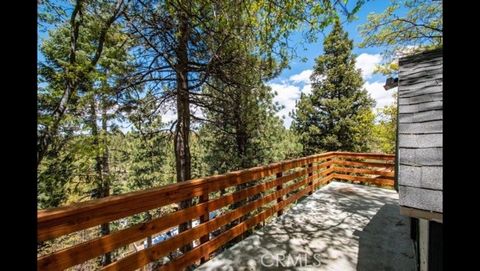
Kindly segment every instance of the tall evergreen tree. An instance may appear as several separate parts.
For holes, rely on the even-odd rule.
[[[225,67],[224,72],[227,78],[236,77],[235,81],[226,80],[222,77],[217,77],[207,82],[207,86],[203,89],[199,103],[202,104],[207,121],[202,128],[203,140],[207,146],[206,162],[208,161],[211,173],[223,173],[234,170],[243,169],[272,162],[282,154],[276,146],[281,145],[286,130],[283,126],[281,119],[274,114],[279,110],[273,102],[274,92],[262,82],[267,79],[273,74],[259,59],[246,52],[236,57],[242,59],[241,65],[230,65]],[[255,195],[234,203],[230,207],[235,209],[251,201],[258,199],[261,195]],[[232,227],[251,216],[255,212],[250,212],[231,223],[227,227]],[[236,185],[235,189],[238,191],[254,185],[261,180]],[[231,241],[234,242],[245,237],[246,233]]]
[[[342,28],[338,20],[336,21],[331,32],[324,41],[324,55],[318,56],[311,78],[312,82],[312,95],[302,95],[296,106],[296,110],[293,115],[293,129],[300,135],[305,155],[326,151],[366,151],[368,144],[369,132],[373,123],[371,108],[375,102],[369,96],[366,90],[362,87],[363,83],[360,70],[355,68],[355,58],[352,52],[353,42],[348,38],[348,34]]]
[[[56,37],[50,38],[51,44],[42,46],[41,50],[46,59],[45,63],[39,63],[39,83],[47,83],[46,92],[43,100],[43,104],[39,109],[38,115],[39,119],[37,149],[37,168],[50,150],[57,148],[51,144],[58,143],[58,134],[62,132],[62,123],[69,119],[68,112],[78,103],[78,91],[88,86],[92,76],[95,76],[97,66],[104,55],[107,41],[111,35],[119,29],[114,30],[117,21],[126,6],[123,0],[119,0],[115,3],[104,1],[92,1],[76,0],[71,5],[59,2],[53,4],[53,1],[46,1],[39,4],[39,24],[44,27],[49,24],[57,34]],[[120,48],[124,46],[118,40],[113,42]],[[68,18],[66,15],[68,9],[72,9]],[[45,91],[40,88],[39,93]]]
[[[227,76],[237,76],[236,82],[228,82],[216,78],[207,83],[207,87],[202,91],[200,104],[204,107],[205,118],[209,121],[204,125],[210,136],[207,141],[210,150],[208,159],[211,163],[212,169],[220,173],[250,167],[267,162],[269,158],[268,151],[275,142],[273,137],[266,138],[272,125],[281,126],[280,120],[275,116],[276,108],[272,101],[273,95],[271,89],[263,84],[260,63],[252,57],[244,56],[242,65],[233,65],[224,70]]]
[[[112,11],[112,3],[79,0],[72,3],[73,10],[70,18],[54,17],[57,24],[49,30],[48,35],[41,43],[39,49],[44,58],[38,65],[38,135],[39,139],[38,162],[39,192],[46,195],[55,193],[56,201],[50,201],[47,206],[52,207],[63,204],[66,199],[65,189],[72,178],[79,177],[79,172],[95,167],[98,178],[94,181],[97,186],[91,194],[95,197],[107,194],[109,169],[108,162],[107,135],[114,127],[111,120],[118,117],[118,112],[115,108],[119,105],[118,98],[126,91],[119,91],[120,80],[130,69],[128,53],[131,42],[121,30],[122,26],[119,22],[109,22],[105,25],[104,18],[97,16],[98,11],[107,14]],[[58,178],[52,178],[56,169],[60,164],[65,170],[53,189],[44,189],[45,183]],[[93,158],[96,165],[92,167],[92,163],[75,161],[74,156],[80,156],[86,160]],[[62,10],[67,8],[57,2],[55,8]],[[70,80],[79,80],[73,84]],[[67,148],[63,153],[63,148]]]
[[[96,1],[84,1],[78,0],[71,4],[73,9],[69,23],[58,18],[58,27],[51,30],[48,36],[42,43],[40,49],[46,60],[39,63],[39,82],[44,84],[39,88],[38,101],[39,108],[38,115],[39,128],[38,159],[39,181],[50,182],[48,174],[60,165],[66,167],[63,184],[55,179],[60,188],[54,189],[54,195],[64,192],[72,181],[82,182],[89,190],[83,198],[102,198],[110,195],[113,181],[110,171],[108,135],[114,127],[111,122],[119,111],[115,109],[119,103],[118,99],[124,91],[119,91],[123,76],[130,71],[128,52],[131,43],[127,36],[121,31],[122,25],[117,19],[124,8],[123,0],[116,3]],[[57,156],[64,146],[72,147],[67,151],[73,152],[78,160],[72,165],[71,155]],[[101,224],[100,235],[110,234],[110,223]],[[101,259],[101,265],[106,265],[112,262],[111,253],[106,253]],[[57,201],[47,202],[51,204],[61,204],[68,197],[57,197]],[[107,21],[97,13],[109,15]],[[38,189],[47,189],[48,185],[41,184]],[[77,139],[74,144],[68,144],[73,138]],[[48,194],[52,192],[40,190],[42,194]],[[72,148],[78,143],[79,148]]]

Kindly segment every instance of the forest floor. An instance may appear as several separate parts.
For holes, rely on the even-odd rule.
[[[196,269],[201,271],[224,270],[362,270],[415,270],[415,265],[413,245],[409,235],[409,219],[399,214],[398,195],[395,190],[346,183],[332,182],[300,201],[281,216],[247,238],[221,253]]]

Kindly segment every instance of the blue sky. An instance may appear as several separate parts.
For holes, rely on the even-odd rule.
[[[376,102],[376,108],[380,108],[393,102],[392,94],[395,89],[387,91],[383,89],[386,77],[380,74],[373,74],[373,69],[382,59],[383,48],[374,47],[368,48],[357,48],[362,39],[359,34],[358,27],[367,21],[367,15],[372,12],[379,13],[391,4],[388,0],[374,0],[366,2],[357,15],[357,19],[350,23],[346,22],[342,26],[349,34],[349,38],[354,40],[354,48],[353,52],[357,57],[357,68],[362,68],[362,75],[365,81],[365,87],[371,96]],[[292,60],[290,64],[290,69],[285,69],[279,76],[267,83],[278,93],[274,100],[285,107],[277,114],[284,118],[284,126],[289,127],[292,119],[287,114],[294,109],[295,102],[300,96],[301,92],[309,93],[311,90],[309,79],[310,74],[313,69],[315,58],[323,53],[323,35],[319,34],[317,42],[309,44],[305,44],[305,50],[299,48],[297,52],[299,59]],[[301,35],[297,34],[292,36],[291,42],[295,44],[302,41]],[[304,57],[308,60],[305,63],[298,60]]]

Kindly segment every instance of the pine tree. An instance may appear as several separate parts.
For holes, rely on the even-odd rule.
[[[283,143],[283,135],[286,131],[280,118],[274,114],[279,110],[273,102],[274,94],[270,88],[264,84],[263,80],[271,76],[271,70],[263,68],[263,62],[245,52],[237,57],[243,60],[241,65],[229,65],[224,71],[226,77],[235,76],[236,81],[225,81],[223,76],[207,82],[208,87],[204,88],[201,101],[207,121],[203,126],[201,131],[204,137],[203,141],[207,147],[206,160],[209,164],[211,173],[224,173],[229,171],[248,168],[272,162],[276,159],[282,159],[278,146]],[[235,209],[259,198],[259,194],[234,202],[229,208]],[[257,184],[263,180],[258,180],[245,183],[234,186],[237,192]],[[256,212],[251,212],[228,224],[227,228],[232,227],[250,217]],[[231,241],[235,242],[243,238],[251,232],[248,232]]]
[[[108,137],[114,126],[111,122],[118,112],[114,109],[119,103],[118,98],[124,94],[125,90],[119,88],[123,83],[123,79],[131,68],[128,51],[131,40],[122,31],[122,26],[117,19],[124,5],[117,5],[107,22],[96,13],[102,11],[106,13],[114,7],[109,3],[77,1],[72,4],[73,9],[70,21],[59,22],[58,27],[51,30],[39,48],[45,59],[39,63],[39,75],[38,80],[41,85],[38,92],[38,132],[39,136],[37,158],[39,178],[43,183],[38,185],[40,193],[44,195],[52,194],[56,196],[55,201],[46,201],[41,204],[60,204],[70,198],[58,194],[70,190],[82,192],[81,198],[101,198],[109,196],[113,187],[113,179],[110,170]],[[65,167],[64,180],[50,179],[49,175],[59,167]],[[103,223],[99,229],[102,236],[110,233],[110,226],[114,223]],[[100,260],[102,266],[109,264],[113,260],[109,251]],[[52,191],[44,190],[52,187],[52,181],[59,185]],[[63,147],[69,147],[65,155],[59,155]],[[73,182],[78,183],[71,189]],[[75,160],[68,159],[75,156]]]
[[[366,90],[362,87],[363,83],[360,70],[355,68],[355,57],[352,53],[353,42],[348,38],[348,34],[342,28],[338,20],[324,42],[324,55],[319,56],[316,60],[314,71],[311,77],[312,82],[312,95],[302,95],[296,106],[296,111],[293,115],[293,128],[299,135],[304,148],[302,152],[306,155],[327,151],[364,151],[368,149],[369,136],[373,122],[371,110],[374,102],[369,96]]]
[[[207,160],[211,163],[212,174],[247,168],[272,162],[276,157],[274,146],[282,141],[280,136],[284,129],[280,118],[274,114],[279,110],[273,102],[274,92],[262,82],[271,77],[273,72],[264,66],[264,63],[245,51],[244,54],[236,57],[242,59],[242,64],[229,66],[224,69],[225,76],[216,78],[209,81],[201,94],[201,100],[195,101],[203,106],[207,122],[204,125],[204,130],[208,131],[208,136],[204,141],[208,146]],[[235,81],[224,80],[224,77],[236,77]]]

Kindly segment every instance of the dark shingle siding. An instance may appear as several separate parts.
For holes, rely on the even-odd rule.
[[[443,166],[443,148],[411,148],[399,147],[399,163],[404,165],[427,166]],[[402,183],[402,181],[400,178],[399,182]],[[399,135],[399,139],[402,137]]]
[[[428,64],[427,66],[433,66],[428,63],[436,63],[441,65],[443,52],[442,48],[441,48],[433,50],[429,51],[427,51],[417,54],[408,56],[400,58],[399,62],[400,66],[408,67],[410,64],[410,67],[417,67],[419,66]]]
[[[424,94],[428,94],[442,92],[443,79],[435,79],[433,80],[428,80],[416,81],[415,83],[411,84],[406,81],[402,80],[402,84],[398,87],[399,97],[403,97],[405,98],[418,96]]]
[[[441,74],[421,73],[423,74],[419,75],[418,75],[414,77],[406,76],[407,78],[402,80],[404,85],[414,85],[414,84],[418,86],[427,85],[432,85],[434,82],[434,86],[443,83],[443,75]]]
[[[434,93],[430,93],[430,92],[423,95],[417,95],[409,97],[400,97],[399,100],[399,105],[413,105],[415,104],[428,102],[441,101],[443,100],[443,94],[440,87],[439,92]]]
[[[399,204],[403,206],[407,206],[419,209],[432,211],[437,212],[443,212],[442,195],[442,190],[436,190],[424,189],[415,187],[405,186],[399,185],[399,192],[400,196],[399,200]]]
[[[429,111],[436,110],[442,110],[443,106],[443,105],[442,101],[432,101],[434,102],[416,103],[418,104],[402,105],[399,109],[399,113],[413,113]]]
[[[408,125],[408,124],[409,123],[413,123],[424,122],[430,121],[443,120],[443,113],[442,109],[437,111],[430,111],[415,113],[399,113],[399,118],[400,126],[404,125]],[[399,108],[403,106],[399,105]],[[404,123],[408,123],[407,124],[403,124]]]
[[[399,71],[399,76],[402,77],[409,77],[409,79],[414,78],[418,78],[425,79],[425,76],[427,76],[430,74],[437,74],[442,72],[442,68],[437,66],[433,67],[431,67],[427,65],[423,65],[421,66],[413,67],[410,69],[405,69],[401,71]]]
[[[421,134],[438,133],[442,133],[443,131],[443,121],[439,120],[435,121],[432,121],[416,123],[411,123],[407,125],[400,125],[398,131],[399,134]]]
[[[421,187],[438,190],[442,190],[443,183],[442,178],[443,171],[443,167],[439,166],[417,166],[399,165],[399,176],[403,181],[403,186]]]
[[[416,148],[414,149],[423,148],[434,148],[436,147],[441,148],[443,145],[443,138],[442,134],[401,134],[399,138],[399,147],[402,148]]]
[[[399,109],[398,122],[398,139],[397,143],[398,159],[398,170],[397,174],[399,187],[400,205],[442,213],[443,159],[443,67],[442,50],[440,49],[399,59],[399,67],[398,105]]]
[[[430,95],[434,94],[443,93],[442,88],[442,86],[431,86],[429,87],[425,87],[414,89],[413,90],[408,92],[399,90],[399,97],[400,99],[417,97],[420,96]]]

